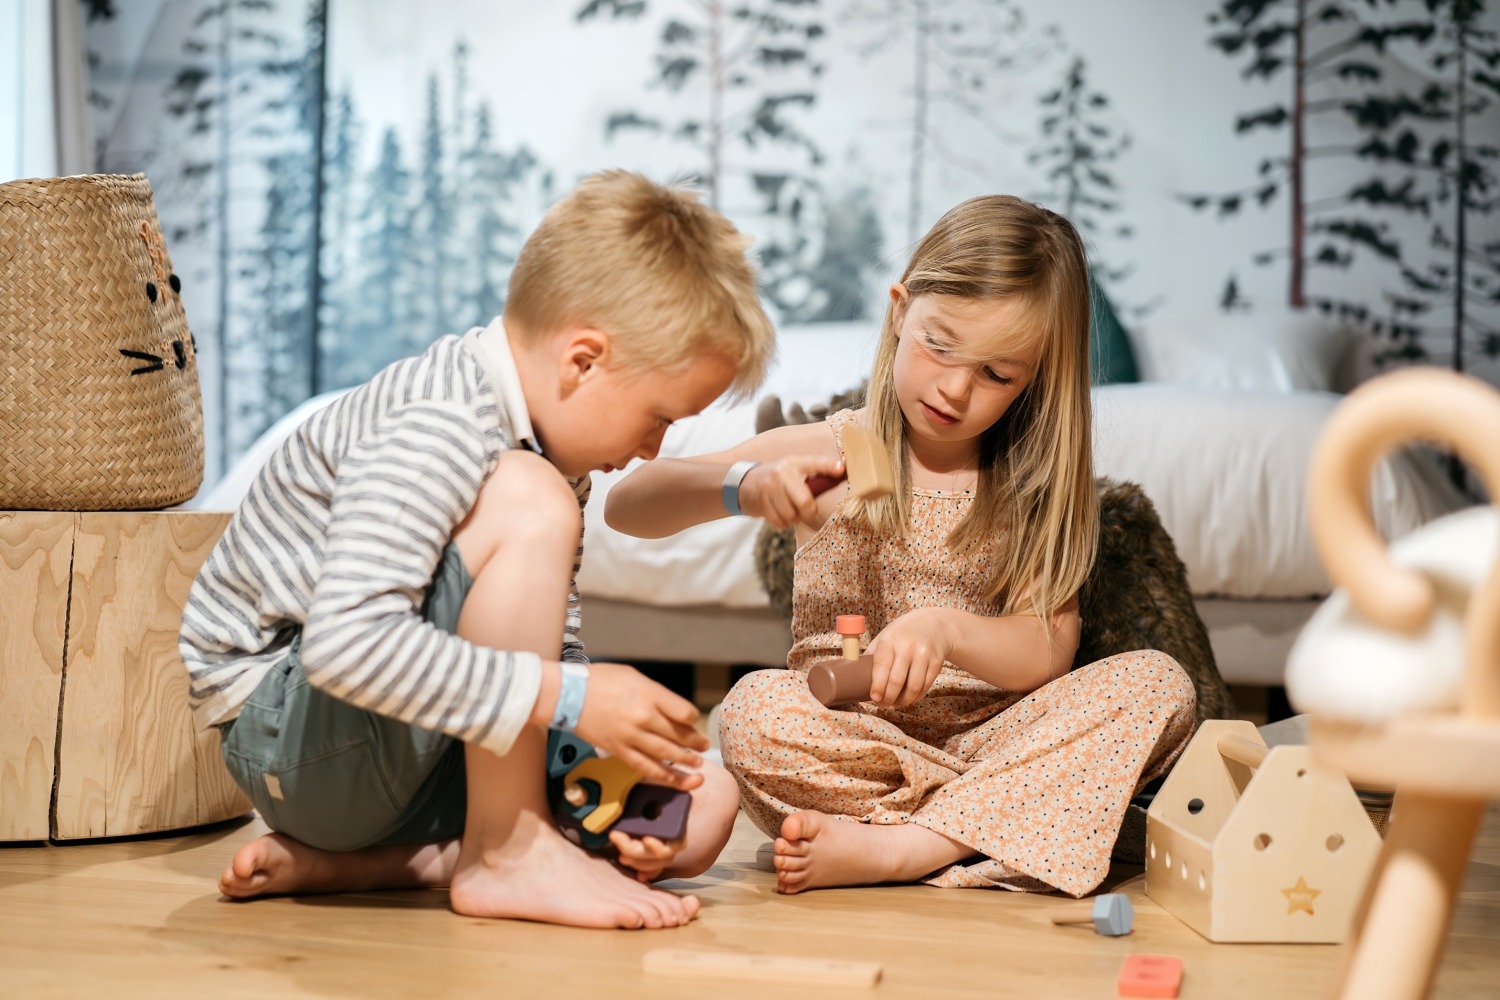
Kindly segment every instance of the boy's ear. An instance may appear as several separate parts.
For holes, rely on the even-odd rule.
[[[560,367],[560,378],[564,386],[575,387],[593,376],[610,359],[611,345],[609,336],[596,328],[580,327],[563,333],[559,359]]]

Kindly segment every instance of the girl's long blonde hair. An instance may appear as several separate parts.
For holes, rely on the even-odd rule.
[[[1030,383],[998,422],[981,436],[978,486],[971,510],[947,539],[950,552],[987,539],[999,539],[988,594],[1007,615],[1029,611],[1046,618],[1077,594],[1093,565],[1098,537],[1098,499],[1093,482],[1088,348],[1090,295],[1086,255],[1074,225],[1053,212],[1011,196],[970,198],[946,213],[922,239],[900,279],[912,299],[928,293],[991,301],[1023,296],[1038,339],[1038,363]],[[898,488],[891,496],[871,502],[851,501],[849,517],[867,522],[879,534],[906,532],[910,517],[911,476],[902,415],[893,382],[898,340],[898,311],[893,301],[885,316],[867,398],[866,421],[889,448]]]

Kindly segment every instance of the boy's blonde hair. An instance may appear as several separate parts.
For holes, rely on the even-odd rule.
[[[746,253],[750,240],[685,186],[665,186],[625,170],[606,170],[589,176],[550,209],[523,246],[510,277],[505,314],[516,336],[536,340],[575,326],[594,327],[609,335],[616,361],[630,371],[681,369],[705,354],[718,355],[734,364],[731,397],[746,398],[760,386],[774,353],[775,332],[756,295],[756,269]]]
[[[998,422],[981,436],[978,490],[972,508],[947,539],[950,550],[998,538],[988,597],[1001,601],[1003,615],[1030,611],[1044,617],[1057,611],[1080,590],[1094,562],[1099,526],[1098,501],[1093,481],[1089,360],[1090,293],[1086,255],[1078,232],[1066,219],[1041,207],[1011,196],[987,196],[967,200],[946,213],[922,239],[901,278],[912,300],[927,293],[991,301],[1021,296],[1040,349],[1031,381]],[[867,520],[878,533],[905,533],[910,519],[910,470],[904,440],[904,422],[893,382],[898,333],[894,302],[884,321],[867,397],[867,420],[889,447],[898,485],[894,495],[871,503],[853,503],[850,516]]]

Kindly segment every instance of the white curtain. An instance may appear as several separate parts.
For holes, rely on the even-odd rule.
[[[94,161],[87,102],[88,90],[86,55],[82,7],[78,0],[51,0],[52,60],[52,84],[55,161],[55,175],[62,176],[92,172]]]
[[[87,109],[87,79],[82,13],[78,0],[0,0],[0,182],[21,178],[57,176],[90,172],[93,159]]]

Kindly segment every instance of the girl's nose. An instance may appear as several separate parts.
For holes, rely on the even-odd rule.
[[[937,382],[938,389],[944,396],[950,399],[961,399],[967,396],[972,381],[971,374],[966,368],[956,366],[944,369]]]

